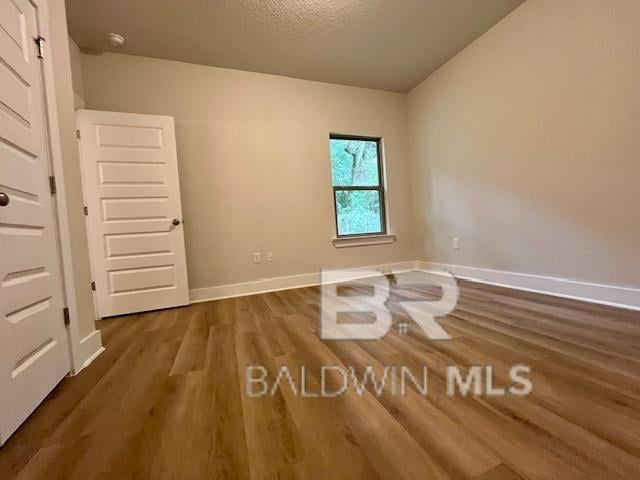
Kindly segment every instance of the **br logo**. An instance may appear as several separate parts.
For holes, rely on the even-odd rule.
[[[391,291],[391,280],[380,271],[344,270],[321,271],[321,314],[320,337],[324,340],[371,340],[383,338],[389,331],[392,325],[392,314],[388,307]],[[395,275],[395,289],[406,289],[404,297],[419,296],[420,287],[431,286],[441,287],[441,297],[435,301],[417,300],[407,300],[399,302],[400,307],[420,326],[428,338],[434,340],[448,340],[452,339],[436,319],[453,311],[458,302],[459,294],[457,282],[454,276],[448,272],[433,272],[411,271]],[[340,313],[361,313],[368,314],[368,323],[341,320]]]

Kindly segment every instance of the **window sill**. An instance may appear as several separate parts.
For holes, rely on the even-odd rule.
[[[362,236],[348,237],[334,238],[332,242],[335,248],[340,248],[362,246],[389,244],[395,242],[397,236],[393,235],[364,235]]]

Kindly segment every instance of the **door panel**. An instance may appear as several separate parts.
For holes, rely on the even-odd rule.
[[[162,267],[152,267],[141,269],[131,269],[120,271],[110,272],[110,280],[111,292],[115,293],[133,291],[138,291],[148,289],[155,289],[172,288],[175,283],[175,270],[174,266],[164,266]]]
[[[82,110],[78,114],[78,124],[81,134],[80,142],[86,200],[89,214],[88,224],[93,266],[100,316],[109,316],[183,305],[189,302],[183,232],[182,225],[172,225],[172,219],[182,219],[173,119],[169,117]]]
[[[111,235],[106,238],[106,243],[107,258],[112,259],[123,256],[132,255],[142,255],[156,253],[165,253],[170,254],[172,250],[170,236],[168,232],[161,232],[159,233],[135,234],[115,235]]]
[[[102,208],[104,216],[103,221],[126,220],[169,219],[169,207],[167,198],[132,198],[130,199],[102,199]]]
[[[135,184],[142,185],[154,185],[165,186],[167,180],[165,176],[166,171],[161,164],[145,164],[109,163],[101,162],[99,166],[100,185],[118,184],[123,185]]]
[[[4,442],[48,394],[70,369],[67,334],[64,324],[62,287],[52,200],[49,188],[49,167],[46,144],[41,69],[33,39],[38,36],[36,7],[27,0],[4,0],[0,8],[0,191],[9,197],[9,204],[0,208],[0,444]]]
[[[153,149],[161,150],[163,146],[163,133],[161,128],[144,127],[140,126],[135,127],[129,126],[105,125],[96,125],[97,144],[101,147],[108,147],[125,148],[127,147]]]
[[[33,177],[34,163],[32,157],[18,150],[13,146],[0,142],[0,177],[5,184],[11,185],[13,189],[23,192],[32,192],[37,190],[37,177]]]

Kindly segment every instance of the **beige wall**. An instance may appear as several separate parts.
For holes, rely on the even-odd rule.
[[[53,58],[55,90],[63,163],[66,199],[68,207],[69,232],[62,232],[71,242],[73,270],[80,337],[84,338],[95,331],[95,314],[91,287],[91,278],[87,239],[83,209],[83,201],[79,157],[75,132],[74,94],[72,88],[70,59],[64,0],[49,0],[50,30],[51,37],[48,42]]]
[[[317,272],[320,268],[369,265],[413,259],[407,142],[406,95],[177,62],[116,54],[82,55],[86,108],[129,112],[170,115],[175,118],[190,287],[200,288],[295,274]],[[335,234],[328,142],[330,132],[383,136],[387,166],[389,214],[392,233],[397,234],[398,242],[388,245],[337,249],[330,243]],[[274,251],[274,263],[252,264],[252,252]]]
[[[412,91],[409,100],[413,187],[416,219],[416,244],[420,257],[438,262],[552,276],[623,286],[640,286],[640,32],[640,3],[636,0],[529,0]],[[452,250],[451,238],[460,237],[462,249]]]
[[[85,104],[81,62],[81,54],[80,49],[73,39],[70,37],[68,38],[69,44],[70,63],[71,69],[72,85],[74,96],[74,105],[76,109],[84,108]]]

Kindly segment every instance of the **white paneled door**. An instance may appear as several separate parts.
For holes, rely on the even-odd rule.
[[[189,299],[174,126],[172,117],[86,110],[80,110],[77,117],[79,130],[85,194],[88,211],[88,230],[99,315],[103,317],[184,305],[189,304]]]
[[[70,368],[68,342],[63,311],[63,292],[53,206],[49,180],[50,173],[43,100],[43,83],[38,51],[34,38],[38,37],[37,6],[28,0],[1,0],[0,5],[0,445],[7,439],[66,374]]]

